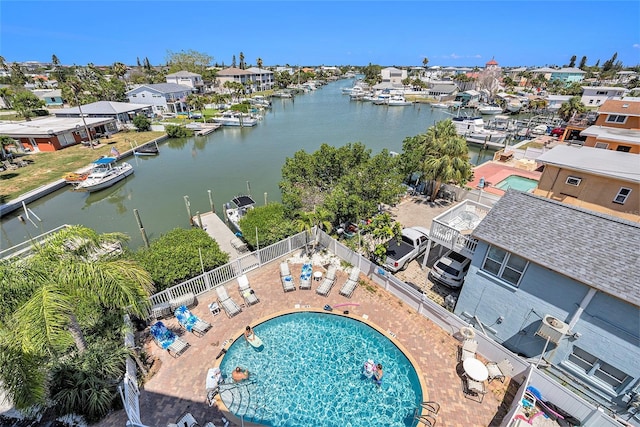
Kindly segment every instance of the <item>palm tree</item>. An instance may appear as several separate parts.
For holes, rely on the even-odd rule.
[[[262,69],[263,65],[263,61],[259,56],[259,59],[258,57],[256,61],[257,67],[257,68]]]
[[[465,184],[471,178],[472,172],[472,166],[469,161],[468,148],[465,139],[457,134],[453,121],[449,120],[441,121],[428,129],[426,135],[425,142],[428,148],[426,160],[423,165],[423,173],[426,178],[435,181],[432,191],[431,200],[434,200],[442,184],[451,182],[457,184]]]
[[[560,106],[558,113],[561,118],[567,122],[573,118],[577,114],[585,112],[586,108],[582,102],[580,96],[574,96]]]
[[[301,212],[294,222],[296,227],[301,231],[307,231],[307,235],[310,235],[311,231],[314,227],[318,228],[330,233],[332,229],[332,222],[335,218],[334,214],[330,211],[322,207],[316,208],[314,206],[314,210],[310,212]],[[312,250],[314,250],[317,243],[317,236],[313,236],[313,246]]]
[[[79,309],[87,309],[88,304],[94,307],[118,308],[143,317],[148,306],[148,297],[153,288],[150,275],[135,262],[118,257],[106,251],[107,248],[119,247],[128,237],[120,233],[100,234],[83,226],[74,226],[57,233],[41,245],[34,246],[34,253],[28,258],[11,264],[21,272],[21,278],[11,277],[19,283],[28,283],[34,290],[28,299],[15,311],[12,321],[16,340],[26,349],[36,354],[43,354],[53,350],[64,350],[74,345],[81,355],[86,349],[86,341],[77,317]],[[6,280],[8,274],[0,275],[2,281]]]

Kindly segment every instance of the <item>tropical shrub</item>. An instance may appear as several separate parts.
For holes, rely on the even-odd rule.
[[[239,225],[244,237],[248,244],[254,248],[268,246],[296,233],[300,230],[296,229],[296,224],[285,216],[285,210],[283,205],[279,203],[269,203],[269,204],[249,210],[247,214],[240,219]]]
[[[174,125],[165,125],[165,132],[169,138],[181,138],[188,137],[193,135],[193,131],[182,126]]]
[[[151,128],[151,122],[146,116],[139,114],[133,118],[133,123],[139,132],[149,131]]]
[[[202,268],[209,270],[225,264],[229,261],[229,255],[221,250],[217,242],[210,237],[204,230],[197,228],[188,229],[176,228],[152,242],[149,248],[142,248],[137,251],[135,256],[138,261],[151,275],[152,279],[155,283],[158,292],[202,273]]]

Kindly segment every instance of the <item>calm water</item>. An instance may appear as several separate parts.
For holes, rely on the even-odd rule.
[[[221,396],[231,411],[249,421],[255,421],[270,426],[306,427],[310,425],[364,427],[378,426],[393,427],[405,427],[414,425],[413,416],[414,410],[423,399],[416,371],[403,353],[388,339],[372,328],[357,320],[324,313],[296,313],[278,317],[255,327],[255,333],[265,344],[259,352],[241,338],[232,345],[221,363],[221,373],[229,378],[236,365],[246,369],[251,373],[247,385],[238,387],[224,385],[220,388],[234,387],[233,391],[222,392]],[[364,363],[370,359],[383,365],[384,375],[380,387],[363,374]]]
[[[399,107],[376,106],[370,103],[350,101],[348,96],[341,94],[341,88],[352,86],[353,80],[342,80],[325,86],[317,91],[298,96],[294,99],[273,99],[273,107],[256,127],[243,129],[223,128],[205,137],[171,140],[160,145],[160,156],[126,159],[135,167],[134,175],[110,188],[91,194],[74,192],[68,187],[27,205],[41,220],[37,228],[29,223],[20,223],[17,211],[2,218],[0,234],[0,248],[4,249],[64,224],[82,224],[103,233],[117,231],[127,233],[131,238],[130,246],[134,248],[143,244],[132,210],[138,210],[149,238],[153,239],[177,227],[186,227],[190,224],[183,196],[189,196],[191,213],[210,211],[207,190],[212,191],[216,212],[221,212],[222,204],[238,194],[245,192],[249,181],[252,194],[259,204],[264,203],[264,192],[269,201],[281,200],[278,184],[284,159],[302,148],[309,153],[318,149],[323,142],[338,147],[350,142],[363,142],[374,154],[385,148],[401,153],[403,139],[423,132],[437,121],[450,117],[447,112],[422,105]],[[470,148],[473,163],[477,164],[490,158],[492,154],[484,152],[478,160],[478,148]]]

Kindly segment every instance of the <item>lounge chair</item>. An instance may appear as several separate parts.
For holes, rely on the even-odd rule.
[[[465,380],[465,385],[466,387],[465,394],[475,396],[479,398],[479,402],[482,403],[484,395],[487,393],[484,382],[475,381],[467,377]]]
[[[304,290],[309,290],[311,289],[313,270],[311,262],[303,264],[301,272],[299,289]]]
[[[240,313],[242,308],[233,300],[229,297],[223,285],[220,286],[216,287],[216,291],[218,296],[218,302],[220,306],[224,309],[226,313],[230,318]]]
[[[182,305],[175,310],[174,314],[180,325],[184,327],[188,332],[191,332],[198,336],[203,336],[212,326],[211,324],[201,319],[195,315],[191,313],[189,309],[184,305]]]
[[[163,322],[158,321],[150,327],[150,332],[155,342],[162,348],[167,350],[174,357],[178,357],[189,347],[189,343],[184,341],[177,336],[163,324]]]
[[[168,427],[196,427],[200,425],[198,423],[195,419],[191,413],[184,413],[178,420],[176,423],[171,423],[166,426]]]
[[[462,347],[461,346],[460,360],[463,361],[467,359],[468,358],[475,358],[476,353],[478,345],[478,342],[474,340],[465,340]]]
[[[288,263],[285,261],[280,264],[280,273],[282,285],[285,293],[286,292],[292,291],[296,290],[295,284],[291,275]]]
[[[332,288],[335,283],[336,279],[337,268],[335,265],[331,265],[328,269],[328,271],[324,280],[320,286],[316,289],[316,293],[323,296],[328,296],[328,295]]]
[[[254,291],[251,287],[248,279],[246,275],[243,275],[237,278],[239,287],[239,291],[242,296],[244,300],[246,305],[249,306],[255,304],[259,302],[259,300]]]
[[[351,297],[358,283],[360,273],[360,269],[358,267],[354,267],[351,271],[350,276],[340,289],[339,294],[349,298]]]
[[[511,363],[508,359],[504,359],[498,363],[492,362],[487,363],[487,369],[489,373],[488,379],[490,383],[494,379],[499,379],[503,384],[505,377],[511,377],[513,374],[513,367]]]

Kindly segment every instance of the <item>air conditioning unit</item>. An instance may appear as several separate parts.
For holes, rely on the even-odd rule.
[[[549,341],[557,344],[563,336],[569,334],[569,326],[565,323],[554,317],[550,315],[545,315],[536,334],[541,337],[545,339],[549,339]]]

